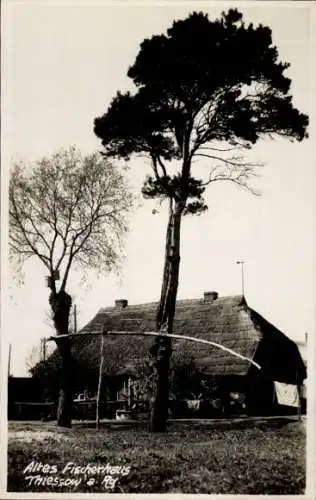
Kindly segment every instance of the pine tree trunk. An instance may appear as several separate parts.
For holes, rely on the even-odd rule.
[[[168,222],[166,234],[165,252],[165,256],[163,276],[162,283],[160,300],[157,312],[156,325],[157,329],[160,330],[163,317],[163,313],[165,305],[166,295],[168,284],[170,264],[169,258],[170,250],[170,242],[173,218],[173,201],[171,198],[169,201],[169,207]]]
[[[57,425],[64,427],[71,427],[72,403],[73,398],[72,387],[72,368],[71,345],[69,337],[57,340],[57,345],[61,359],[60,382],[60,388],[57,415]],[[71,304],[71,297],[64,291],[57,292],[59,293],[53,292],[51,294],[49,300],[53,313],[53,319],[57,335],[64,335],[69,333],[69,320]]]
[[[178,286],[180,255],[180,235],[181,219],[184,205],[176,202],[174,210],[170,210],[166,239],[166,260],[164,270],[161,299],[157,314],[157,331],[164,331],[172,334],[175,311]],[[167,427],[169,404],[169,374],[170,360],[172,352],[171,339],[162,337],[157,337],[152,353],[155,357],[154,364],[153,390],[150,413],[150,430],[153,432],[165,432]]]

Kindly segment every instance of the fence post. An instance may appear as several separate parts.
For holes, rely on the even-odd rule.
[[[301,386],[298,382],[297,386],[298,398],[298,409],[297,413],[298,421],[301,421],[302,419],[301,402]]]

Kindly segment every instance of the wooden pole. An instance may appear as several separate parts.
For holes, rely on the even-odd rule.
[[[297,410],[298,421],[301,421],[301,387],[300,382],[298,378],[298,374],[296,369],[296,379],[297,383],[298,401],[298,412]]]
[[[298,377],[298,372],[296,368],[296,383],[298,398],[298,404],[297,413],[298,421],[301,421],[301,386]]]
[[[302,420],[301,411],[301,388],[300,384],[297,385],[298,397],[298,421],[301,421]]]
[[[100,350],[100,359],[99,372],[98,389],[97,393],[96,412],[96,429],[99,430],[100,426],[100,400],[102,381],[102,374],[104,358],[104,334],[101,335]]]
[[[43,360],[45,363],[46,359],[46,338],[44,338],[46,337],[42,338],[42,352]]]
[[[73,309],[74,317],[74,333],[77,333],[77,307],[78,306],[74,305],[74,311]]]
[[[9,346],[8,361],[8,377],[10,377],[11,373],[11,355],[12,345],[10,342]]]
[[[235,263],[240,264],[241,264],[241,269],[242,285],[242,296],[244,297],[245,288],[244,283],[244,261],[238,261]]]
[[[132,396],[131,381],[131,377],[129,376],[127,384],[128,403],[128,410],[131,411],[132,407]]]

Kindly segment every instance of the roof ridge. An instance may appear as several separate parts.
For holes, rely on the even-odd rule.
[[[244,296],[240,294],[225,296],[219,297],[211,302],[205,302],[203,298],[179,299],[176,302],[177,308],[185,305],[190,303],[195,304],[199,303],[200,305],[204,305],[209,306],[210,304],[215,305],[218,303],[229,300],[236,299],[234,300],[240,299],[241,305],[245,300]],[[130,304],[122,310],[126,311],[132,308],[141,308],[148,307],[148,308],[160,305],[158,299],[157,301],[153,301],[145,303],[134,304]],[[99,313],[111,310],[118,310],[118,308],[114,305],[110,306],[106,306],[99,309],[98,313]]]

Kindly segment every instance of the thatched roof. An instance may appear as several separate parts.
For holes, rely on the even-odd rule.
[[[264,338],[275,340],[283,347],[284,352],[292,349],[296,363],[296,345],[282,333],[270,324],[256,312],[249,308],[243,296],[232,296],[214,299],[178,300],[176,310],[174,326],[174,333],[202,338],[221,344],[251,359],[256,360],[259,346]],[[81,331],[82,335],[73,340],[73,350],[75,357],[82,359],[89,359],[91,363],[99,364],[100,347],[100,337],[83,335],[89,332],[104,329],[108,330],[145,331],[154,331],[157,303],[145,304],[102,308],[96,315]],[[215,375],[244,375],[248,373],[251,364],[215,347],[182,340],[174,340],[172,360],[177,363],[195,361],[201,371]],[[149,350],[153,343],[153,337],[127,336],[110,336],[105,338],[105,354],[104,373],[109,374],[115,374],[132,372],[134,365],[149,357]],[[266,350],[261,350],[259,365],[266,356]],[[265,342],[269,350],[274,346]]]

